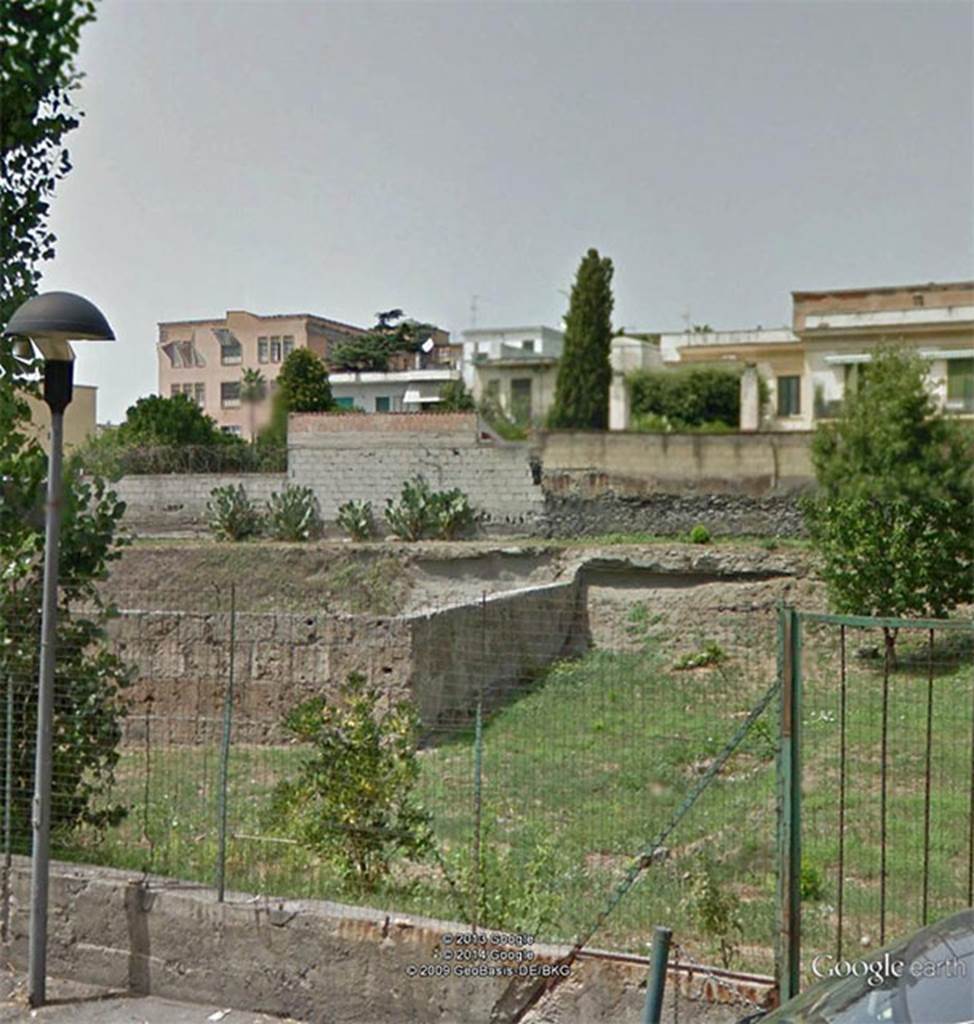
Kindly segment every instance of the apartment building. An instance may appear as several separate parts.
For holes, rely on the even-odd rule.
[[[157,348],[159,395],[169,396],[181,393],[191,398],[227,432],[250,438],[251,411],[242,407],[240,396],[241,377],[245,369],[258,369],[272,392],[283,360],[296,348],[308,348],[327,360],[334,346],[351,336],[365,333],[365,329],[311,314],[288,314],[261,316],[242,310],[231,310],[222,318],[158,323],[159,333]],[[254,410],[255,430],[266,424],[269,413],[266,402]]]
[[[974,416],[974,281],[792,292],[793,315],[790,327],[736,331],[700,331],[661,335],[661,349],[667,362],[727,364],[743,366],[741,429],[811,430],[819,420],[836,416],[844,396],[857,387],[878,347],[892,345],[911,349],[929,362],[928,378],[933,393],[945,411],[966,417]],[[759,414],[756,377],[761,375],[770,386],[771,408]]]
[[[476,328],[463,332],[464,379],[478,403],[484,400],[495,402],[514,422],[529,425],[541,423],[553,404],[558,365],[564,348],[564,336],[561,331],[541,325],[520,327]]]

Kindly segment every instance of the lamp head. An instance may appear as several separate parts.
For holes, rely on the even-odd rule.
[[[13,336],[30,338],[47,361],[71,361],[74,357],[69,340],[116,340],[104,315],[87,299],[69,292],[48,292],[29,299],[14,312],[3,333],[5,337]]]

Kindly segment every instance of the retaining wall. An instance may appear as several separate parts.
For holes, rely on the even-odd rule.
[[[130,992],[196,1001],[332,1024],[475,1024],[512,1022],[533,978],[410,976],[411,965],[444,965],[437,953],[450,947],[443,937],[469,931],[466,925],[321,901],[272,900],[265,897],[228,894],[228,902],[218,903],[213,889],[129,872],[54,862],[51,867],[48,966],[49,975]],[[523,1018],[524,1024],[637,1024],[645,997],[646,965],[585,958],[575,962],[570,975]],[[11,874],[11,938],[4,951],[15,968],[26,967],[29,912],[30,861],[14,856]],[[741,1009],[680,1000],[680,1019],[690,1024],[727,1024],[739,1018]],[[553,965],[568,949],[534,944],[534,965]]]
[[[532,677],[556,660],[582,650],[588,643],[578,581],[565,582],[488,596],[477,604],[461,604],[390,618],[329,614],[236,614],[233,642],[234,736],[239,742],[280,742],[280,722],[291,708],[317,694],[331,692],[352,672],[360,672],[394,699],[407,697],[416,702],[424,727],[431,729],[469,720],[480,694],[488,706],[499,704],[514,686]],[[156,740],[177,743],[211,743],[219,733],[230,672],[230,614],[126,610],[109,623],[110,638],[116,651],[135,672],[126,737],[130,742],[144,738],[146,714],[152,717]]]

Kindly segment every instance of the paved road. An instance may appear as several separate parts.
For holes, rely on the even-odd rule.
[[[36,1010],[27,1008],[22,978],[7,974],[0,981],[0,1024],[36,1021],[40,1024],[218,1024],[282,1024],[282,1019],[247,1011],[179,1002],[152,997],[137,997],[110,993],[103,989],[55,980],[49,982],[49,1005]]]

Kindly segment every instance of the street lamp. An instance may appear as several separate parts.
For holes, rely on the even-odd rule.
[[[51,814],[52,746],[57,598],[59,563],[59,539],[62,509],[61,481],[64,413],[72,398],[74,352],[70,340],[116,340],[103,314],[90,301],[68,292],[51,292],[36,296],[21,305],[13,314],[3,334],[14,338],[19,354],[30,356],[30,341],[38,349],[44,361],[43,396],[52,416],[47,488],[46,525],[35,766],[35,786],[32,811],[32,866],[29,945],[29,1001],[34,1008],[45,1003],[47,921]]]

